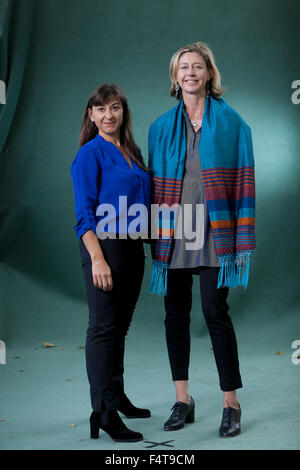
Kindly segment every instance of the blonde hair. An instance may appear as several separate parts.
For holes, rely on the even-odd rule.
[[[211,95],[215,98],[220,97],[226,90],[226,88],[223,88],[221,84],[221,76],[215,62],[214,55],[212,51],[207,44],[200,42],[196,42],[185,46],[176,51],[173,55],[170,61],[169,69],[170,77],[172,84],[170,90],[171,96],[176,96],[176,92],[175,88],[176,84],[176,77],[177,75],[180,57],[187,52],[194,52],[200,55],[204,60],[206,64],[208,70],[213,72],[212,78],[208,82],[208,88]],[[180,100],[182,96],[181,88],[177,93],[177,99]]]

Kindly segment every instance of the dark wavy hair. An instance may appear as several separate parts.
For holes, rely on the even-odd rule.
[[[79,139],[79,146],[81,147],[94,138],[95,138],[98,133],[98,129],[95,123],[90,120],[88,109],[92,109],[92,106],[102,106],[109,102],[112,97],[115,97],[119,99],[123,107],[123,121],[120,130],[120,143],[124,148],[129,157],[143,170],[150,171],[144,164],[140,149],[135,142],[132,133],[132,124],[131,113],[129,109],[127,100],[122,91],[116,84],[102,84],[95,89],[91,94],[89,98],[83,114],[82,122]]]

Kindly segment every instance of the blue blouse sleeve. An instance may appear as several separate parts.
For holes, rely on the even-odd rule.
[[[92,230],[96,235],[96,227],[97,223],[96,218],[96,212],[98,201],[100,174],[101,172],[99,163],[96,157],[95,152],[90,146],[83,146],[78,152],[71,166],[71,173],[73,182],[75,201],[75,212],[77,223],[73,228],[76,232],[77,237],[80,238],[88,230]]]

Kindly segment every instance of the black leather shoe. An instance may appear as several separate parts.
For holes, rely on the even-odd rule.
[[[93,411],[90,417],[90,437],[94,439],[99,439],[99,428],[105,431],[114,441],[119,442],[135,442],[143,440],[143,436],[141,433],[132,431],[126,427],[118,414],[116,410],[110,410],[105,413],[102,413]]]
[[[194,401],[192,397],[190,397],[190,405],[179,401],[175,403],[171,409],[173,411],[170,417],[164,425],[164,430],[167,431],[177,430],[183,428],[185,423],[193,423],[194,421],[195,409],[195,405]]]
[[[239,404],[239,409],[234,408],[230,407],[227,407],[223,409],[223,415],[221,424],[219,429],[219,433],[220,437],[233,437],[240,434],[241,432],[240,422],[241,416],[241,409]]]
[[[151,413],[149,409],[138,408],[133,405],[125,394],[124,394],[121,399],[117,409],[127,417],[125,418],[144,418],[151,417]]]

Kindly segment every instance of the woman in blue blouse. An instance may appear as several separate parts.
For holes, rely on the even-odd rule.
[[[77,223],[74,227],[78,238],[85,280],[89,312],[89,323],[86,340],[86,363],[93,411],[90,418],[91,438],[98,438],[100,428],[107,432],[115,441],[138,441],[143,439],[142,434],[128,429],[117,412],[119,411],[129,418],[142,418],[151,416],[150,410],[135,407],[124,393],[123,373],[124,369],[124,347],[125,339],[139,294],[144,271],[144,259],[143,240],[146,236],[150,203],[151,178],[148,170],[145,166],[140,152],[133,139],[131,128],[131,116],[126,99],[119,87],[109,84],[100,85],[91,95],[84,112],[80,137],[80,148],[72,164],[71,170],[75,196],[75,208]]]

